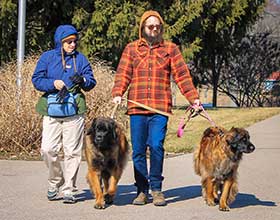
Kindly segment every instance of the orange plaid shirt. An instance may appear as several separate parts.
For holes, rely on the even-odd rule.
[[[159,44],[149,47],[147,43],[142,39],[128,44],[124,50],[115,75],[115,81],[112,93],[112,97],[121,96],[128,90],[128,99],[135,101],[156,109],[169,113],[171,113],[172,102],[171,87],[171,74],[181,92],[191,104],[196,99],[198,99],[198,93],[193,84],[189,69],[185,63],[181,53],[177,46],[174,43],[165,41]],[[128,102],[128,114],[149,114],[153,112],[142,108],[132,103]]]

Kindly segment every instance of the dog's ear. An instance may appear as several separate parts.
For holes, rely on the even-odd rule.
[[[95,126],[96,122],[96,118],[94,118],[91,125],[89,129],[87,130],[86,135],[89,135],[93,133],[94,131]]]
[[[234,136],[233,138],[232,134],[227,134],[225,137],[226,142],[229,146],[230,145],[233,143]]]
[[[228,133],[228,136],[226,138],[227,143],[230,145],[231,149],[233,152],[240,151],[240,144],[242,143],[242,139],[244,139],[244,135],[241,134],[246,134],[244,129],[240,128],[238,128],[232,127]]]
[[[228,131],[230,132],[227,132],[225,137],[227,144],[231,146],[232,147],[234,147],[234,143],[236,143],[238,138],[238,133],[237,128],[233,127]]]
[[[242,138],[243,135],[241,134],[245,133],[244,129],[240,128],[234,128],[234,127],[231,129],[233,133],[233,141],[235,142],[239,142]]]
[[[88,135],[92,134],[93,130],[91,126],[89,129],[87,129],[86,135]]]
[[[118,127],[115,121],[113,121],[112,124],[112,130],[113,140],[117,140],[118,134]]]

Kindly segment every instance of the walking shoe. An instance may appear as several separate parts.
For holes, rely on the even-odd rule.
[[[52,188],[49,188],[47,193],[47,197],[49,201],[52,201],[57,199],[58,192],[59,192],[58,188],[54,187],[50,187]]]
[[[71,194],[65,194],[63,197],[63,203],[68,204],[73,204],[77,202],[77,199]]]
[[[141,191],[133,201],[133,205],[143,205],[147,204],[147,195],[144,193],[142,192]]]
[[[152,191],[152,194],[151,192],[153,199],[153,204],[156,206],[165,206],[166,204],[165,198],[162,192],[160,191]]]

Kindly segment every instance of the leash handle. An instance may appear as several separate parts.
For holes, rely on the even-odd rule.
[[[156,113],[169,117],[172,116],[172,115],[166,112],[160,111],[162,110],[155,109],[151,107],[144,104],[140,103],[136,101],[130,100],[126,98],[122,97],[122,100],[125,100],[132,103],[137,105],[143,108]],[[111,114],[111,118],[113,118],[119,104],[117,103],[116,103],[113,110]]]
[[[168,117],[172,116],[172,115],[166,112],[164,112],[160,110],[153,108],[144,104],[140,103],[136,101],[130,100],[126,98],[122,97],[122,99],[137,105],[147,110],[163,115]]]
[[[199,105],[201,110],[195,114],[196,115],[191,115],[191,113],[189,117],[196,117],[194,116],[199,115],[205,118],[210,122],[212,126],[216,126],[215,122],[214,122],[204,108],[203,105]],[[190,105],[192,106],[189,106],[189,108],[195,110],[194,105]],[[202,111],[204,114],[205,115],[201,114],[201,112],[201,111]]]
[[[188,116],[187,120],[185,123],[185,119],[186,118],[182,117],[179,123],[179,125],[177,131],[177,137],[182,137],[184,132],[184,127],[185,129],[186,123],[192,118],[192,114],[191,112]],[[188,107],[185,113],[186,113],[192,109],[193,109],[193,106],[191,105],[189,106]]]
[[[190,112],[190,114],[189,114],[186,122],[185,123],[185,118],[181,118],[181,120],[180,120],[177,132],[177,137],[182,137],[184,130],[185,127],[187,122],[192,118],[198,115],[199,115],[207,119],[211,124],[211,125],[216,127],[216,125],[214,121],[213,121],[209,115],[205,110],[203,106],[204,105],[200,105],[200,107],[201,111],[206,115],[201,114],[201,112],[196,112],[194,116],[193,114],[195,111],[194,105],[189,105],[185,113],[188,113],[189,110]]]

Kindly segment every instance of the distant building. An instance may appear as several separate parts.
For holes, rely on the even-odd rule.
[[[274,72],[266,79],[265,84],[265,90],[267,91],[271,91],[275,86],[280,84],[280,72]]]

